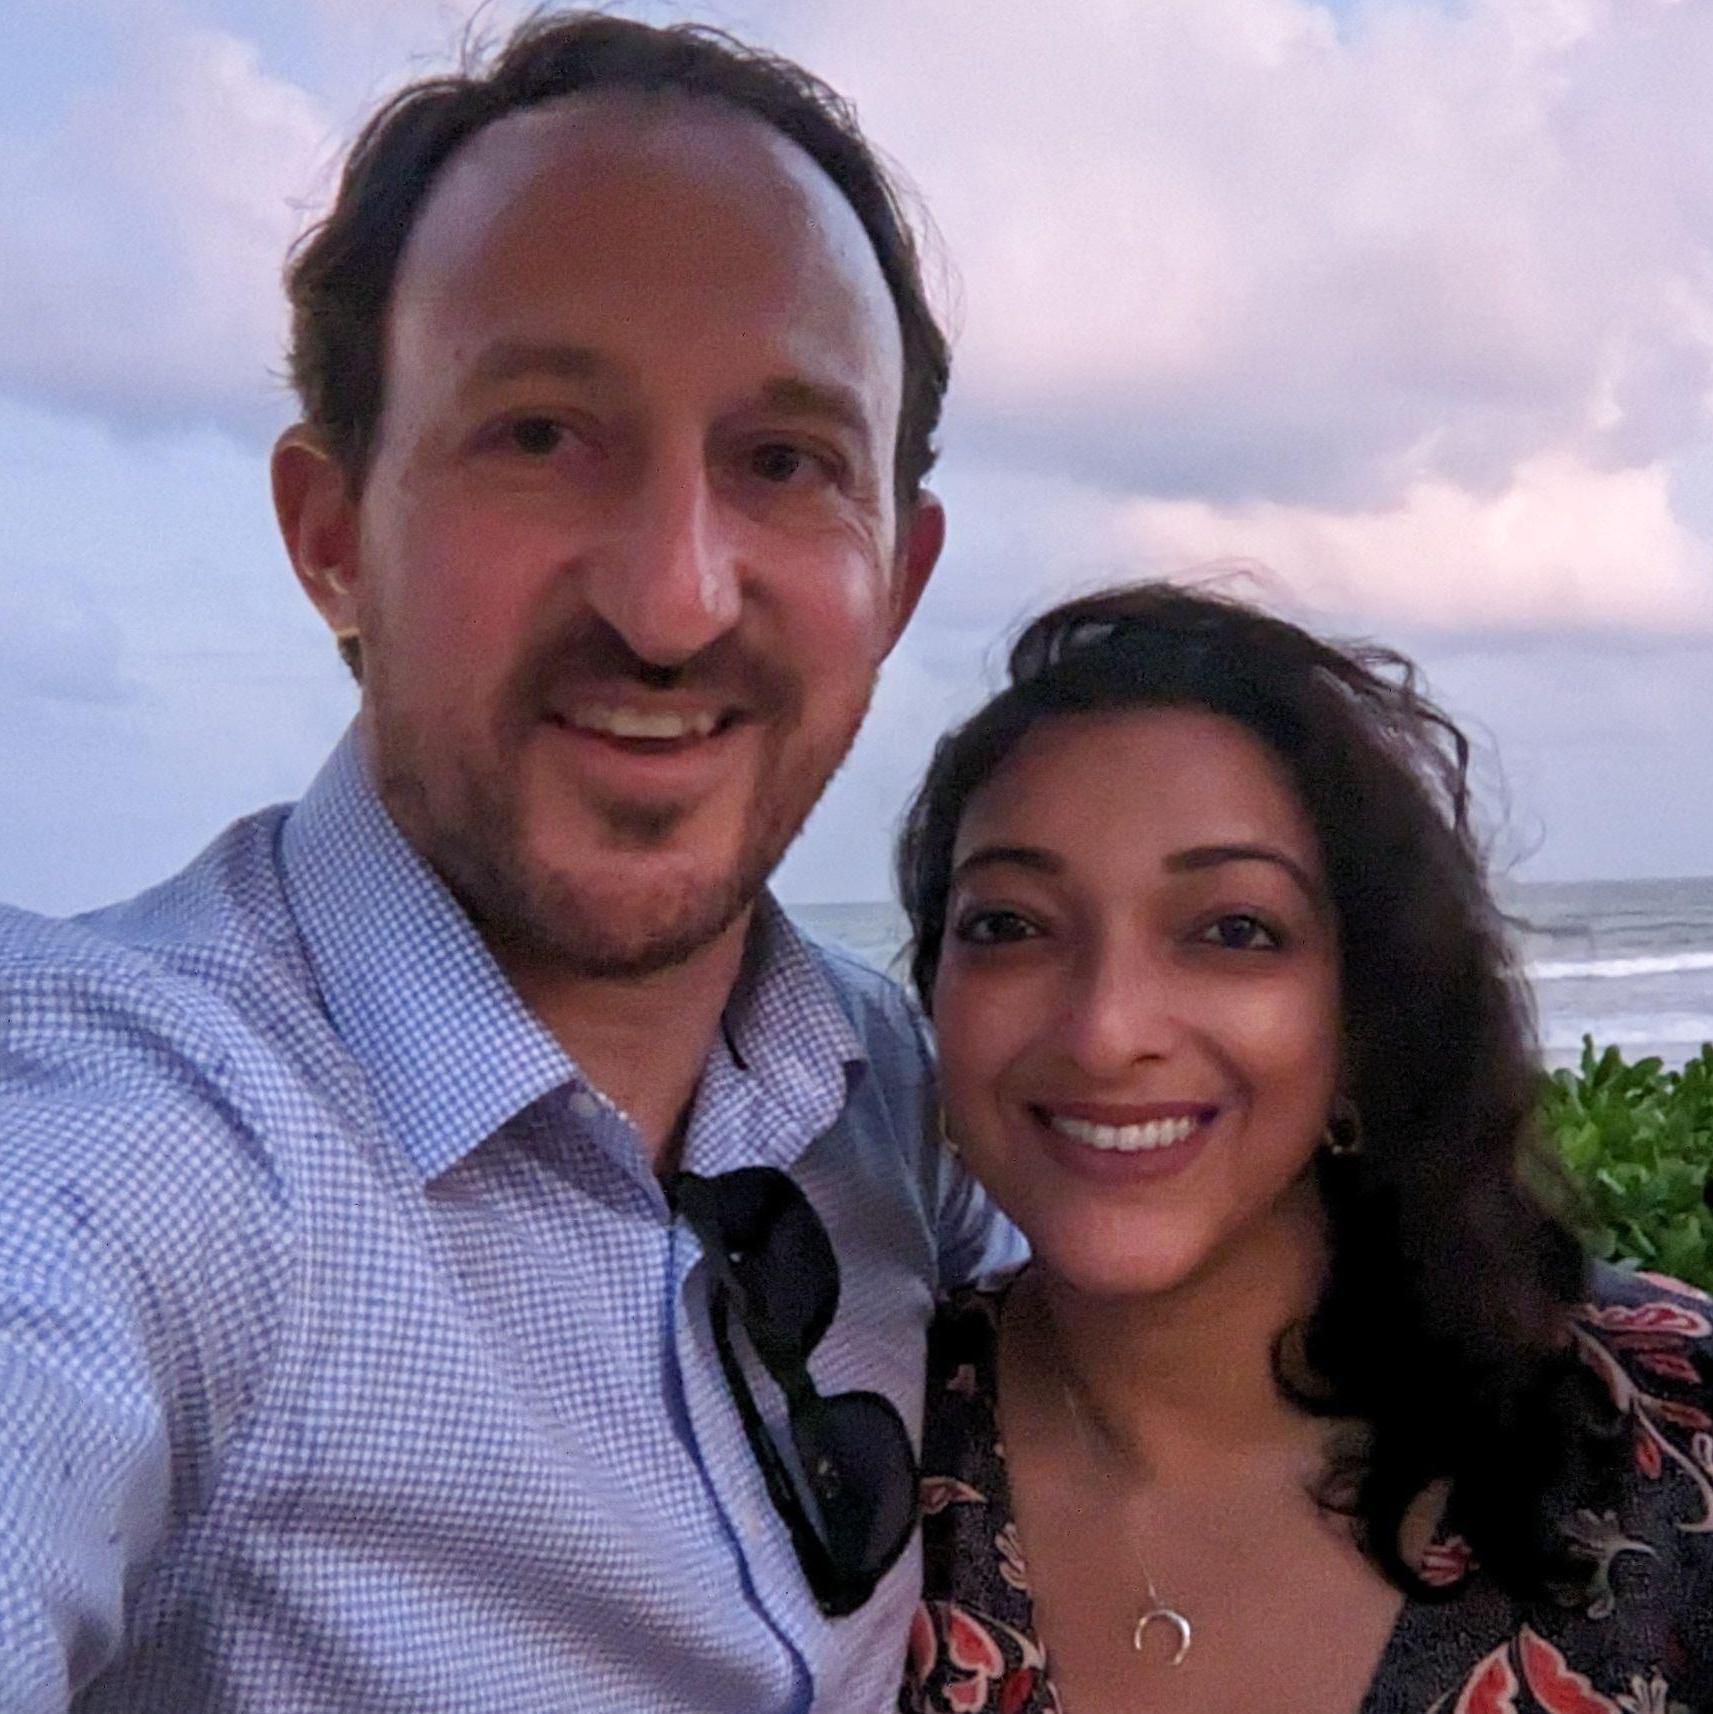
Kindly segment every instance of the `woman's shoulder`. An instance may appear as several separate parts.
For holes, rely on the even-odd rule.
[[[939,1297],[928,1333],[928,1354],[930,1401],[937,1379],[953,1379],[965,1368],[980,1376],[991,1394],[996,1379],[999,1326],[1005,1300],[1017,1276],[1016,1270],[982,1278]]]
[[[1617,1304],[1636,1304],[1654,1301],[1676,1301],[1700,1306],[1704,1319],[1713,1325],[1713,1293],[1665,1274],[1596,1261],[1590,1263],[1584,1297],[1589,1308]]]
[[[929,1331],[922,1454],[924,1517],[932,1520],[953,1495],[994,1497],[1004,1461],[997,1428],[999,1329],[1006,1296],[1015,1275],[968,1284],[940,1299]]]
[[[1444,1705],[1613,1714],[1664,1714],[1713,1707],[1713,1400],[1713,1297],[1675,1279],[1595,1264],[1570,1324],[1576,1350],[1612,1409],[1598,1411],[1597,1464],[1575,1466],[1591,1484],[1586,1493],[1568,1492],[1561,1524],[1586,1575],[1545,1603],[1503,1603],[1476,1578],[1465,1603],[1448,1607],[1432,1636],[1446,1639],[1447,1658],[1466,1652],[1465,1675]],[[1418,1618],[1418,1635],[1435,1621]]]
[[[1602,1383],[1617,1417],[1615,1447],[1624,1462],[1625,1516],[1635,1519],[1647,1553],[1663,1568],[1675,1565],[1680,1576],[1690,1561],[1703,1579],[1713,1575],[1713,1297],[1697,1288],[1664,1276],[1597,1264],[1591,1269],[1585,1301],[1574,1312],[1572,1330],[1577,1352]],[[1603,1539],[1584,1545],[1607,1559],[1615,1544],[1597,1526],[1614,1522],[1582,1514],[1579,1520]]]
[[[1713,1399],[1713,1294],[1667,1276],[1596,1263],[1591,1266],[1583,1300],[1573,1312],[1572,1326],[1579,1352],[1605,1380],[1621,1413],[1628,1410],[1642,1395],[1669,1398],[1689,1408],[1691,1414],[1675,1413],[1682,1424],[1713,1430],[1713,1421],[1702,1423],[1692,1401]]]
[[[999,1324],[1014,1274],[969,1285],[941,1299],[930,1332],[921,1491],[924,1597],[913,1621],[900,1708],[910,1714],[940,1714],[953,1709],[985,1714],[1001,1708],[1027,1714],[1056,1707],[1033,1622],[1032,1606],[1012,1508],[1004,1450],[998,1424]]]

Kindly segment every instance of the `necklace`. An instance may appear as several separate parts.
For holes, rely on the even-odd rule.
[[[1165,1625],[1175,1634],[1175,1649],[1168,1663],[1173,1668],[1182,1664],[1190,1651],[1192,1640],[1192,1626],[1187,1616],[1162,1597],[1146,1564],[1138,1554],[1135,1560],[1142,1577],[1146,1599],[1138,1614],[1132,1634],[1132,1648],[1139,1653],[1143,1650],[1150,1625]],[[1060,1378],[1066,1405],[1077,1435],[1091,1469],[1098,1471],[1101,1465],[1091,1430],[1068,1376],[1061,1371]]]

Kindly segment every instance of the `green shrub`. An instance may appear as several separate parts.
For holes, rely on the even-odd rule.
[[[1554,1071],[1544,1084],[1542,1110],[1545,1134],[1556,1147],[1581,1205],[1576,1211],[1593,1254],[1606,1260],[1665,1273],[1713,1290],[1713,1207],[1709,1201],[1713,1164],[1713,1045],[1679,1069],[1667,1069],[1657,1057],[1626,1063],[1616,1046],[1597,1054],[1591,1038],[1585,1037],[1579,1068]]]

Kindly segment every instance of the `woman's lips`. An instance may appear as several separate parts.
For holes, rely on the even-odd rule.
[[[1087,1147],[1125,1153],[1156,1150],[1181,1143],[1217,1116],[1217,1105],[1197,1103],[1160,1103],[1121,1106],[1077,1103],[1035,1108],[1036,1116],[1055,1132]]]
[[[1221,1110],[1217,1104],[1184,1102],[1140,1104],[1072,1103],[1034,1106],[1030,1110],[1053,1156],[1077,1172],[1102,1178],[1156,1177],[1181,1169],[1201,1153],[1209,1128]]]

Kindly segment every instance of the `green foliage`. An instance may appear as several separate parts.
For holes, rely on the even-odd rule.
[[[1680,1069],[1667,1069],[1657,1057],[1626,1063],[1616,1046],[1597,1054],[1591,1038],[1585,1037],[1579,1068],[1555,1071],[1545,1082],[1542,1107],[1543,1130],[1564,1164],[1581,1206],[1577,1210],[1592,1252],[1603,1259],[1662,1272],[1711,1290],[1713,1282],[1713,1044]]]

